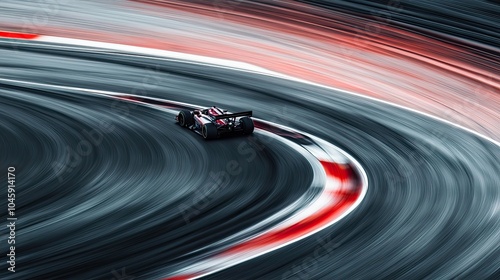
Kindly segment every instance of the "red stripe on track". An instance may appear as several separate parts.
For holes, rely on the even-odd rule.
[[[35,34],[21,33],[4,31],[0,31],[0,37],[6,38],[19,39],[31,40],[36,38],[40,36]]]
[[[167,278],[162,279],[164,280],[188,280],[193,278],[197,276],[198,275],[183,275],[181,276],[175,276]]]
[[[328,177],[333,177],[339,180],[343,183],[353,179],[355,178],[353,172],[352,168],[350,165],[334,163],[335,162],[321,161],[320,161]]]
[[[231,248],[221,254],[224,255],[229,255],[271,245],[275,245],[285,243],[318,229],[327,224],[339,216],[355,203],[361,194],[362,187],[356,184],[353,188],[343,188],[329,193],[331,200],[331,204],[323,208],[319,211],[304,219],[286,228],[282,229],[274,230]],[[350,165],[346,164],[340,164],[332,162],[320,161],[328,177],[333,177],[339,179],[344,184],[357,181],[356,175]]]

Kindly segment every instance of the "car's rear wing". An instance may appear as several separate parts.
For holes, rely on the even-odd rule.
[[[252,111],[248,111],[244,112],[228,114],[224,114],[216,116],[214,116],[215,120],[224,119],[240,117],[242,117],[246,116],[251,117],[252,115]]]

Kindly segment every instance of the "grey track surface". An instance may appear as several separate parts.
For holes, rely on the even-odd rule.
[[[208,277],[215,279],[346,279],[401,278],[406,279],[499,278],[500,248],[500,147],[461,130],[423,116],[383,104],[330,90],[273,78],[206,66],[113,53],[62,49],[46,45],[18,47],[15,51],[6,42],[0,42],[0,77],[19,80],[147,95],[207,106],[218,105],[235,111],[253,109],[255,116],[306,131],[338,145],[360,161],[367,173],[370,186],[362,204],[342,221],[315,235],[271,253]],[[0,142],[1,146],[0,167],[4,171],[8,164],[18,166],[19,270],[15,278],[66,279],[113,278],[112,271],[126,268],[126,273],[140,279],[159,278],[175,268],[181,256],[247,227],[285,206],[304,193],[313,175],[304,158],[278,142],[266,141],[259,135],[208,142],[174,124],[173,115],[151,108],[75,92],[0,82]],[[210,177],[209,173],[223,170],[229,160],[235,160],[244,168],[240,175],[233,176],[226,187],[215,189],[199,212],[188,224],[183,218],[183,206],[195,203]],[[92,146],[91,153],[56,173],[53,166],[75,151],[83,139],[90,141],[84,130],[102,131],[102,141]],[[251,154],[238,152],[239,145],[262,145],[248,163]],[[113,131],[103,131],[102,121],[113,125]],[[194,253],[181,260],[194,261],[198,257]],[[6,277],[6,263],[1,263],[2,279]],[[1,188],[0,197],[6,197],[6,188]],[[2,171],[0,181],[6,181]]]

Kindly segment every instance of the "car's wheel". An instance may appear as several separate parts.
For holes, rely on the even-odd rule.
[[[254,124],[252,119],[248,117],[244,117],[240,119],[241,126],[244,134],[252,134],[254,130]]]
[[[190,111],[186,110],[183,110],[179,112],[177,119],[180,125],[184,127],[189,126],[194,124],[194,120],[193,116]]]
[[[203,138],[208,139],[213,139],[217,137],[217,129],[215,125],[211,123],[206,123],[208,124],[203,125],[202,130],[202,134]]]

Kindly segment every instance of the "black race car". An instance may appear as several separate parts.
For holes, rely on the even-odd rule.
[[[177,122],[182,126],[190,129],[201,135],[206,139],[213,139],[226,134],[252,134],[254,130],[254,124],[251,118],[253,111],[249,111],[237,113],[228,113],[227,110],[223,110],[215,106],[209,108],[205,109],[189,111],[190,110],[181,110],[176,117]]]

